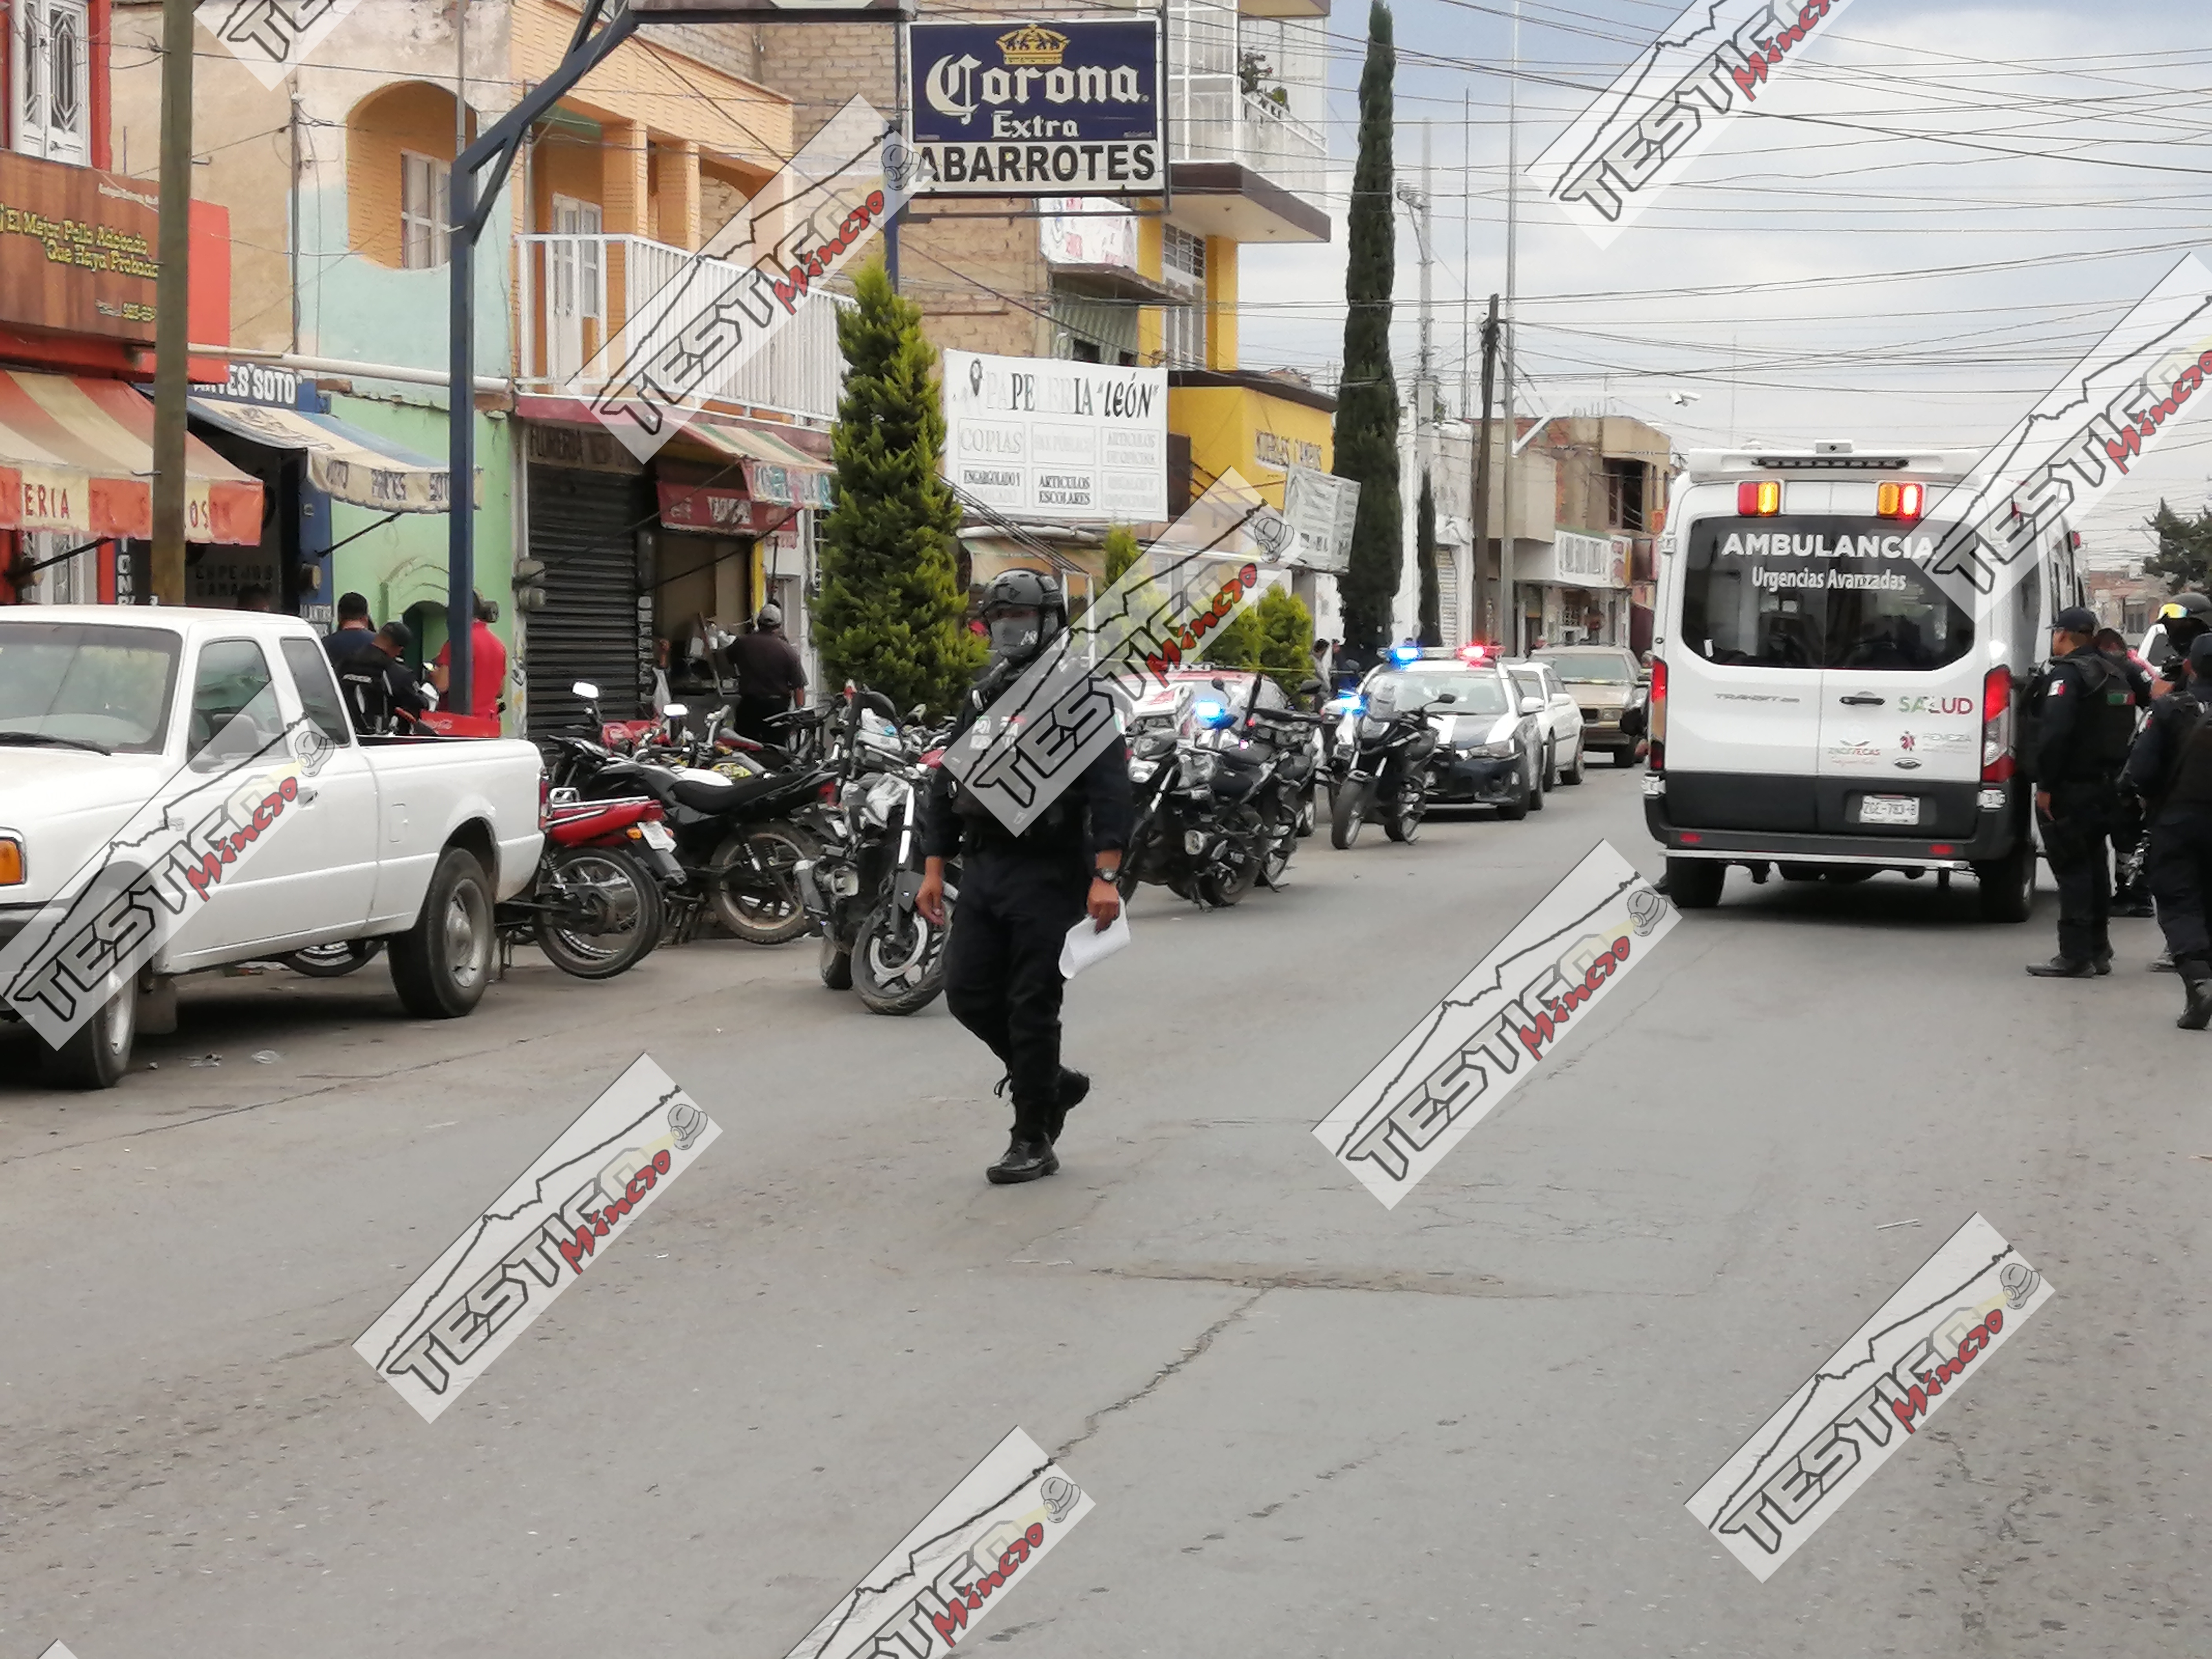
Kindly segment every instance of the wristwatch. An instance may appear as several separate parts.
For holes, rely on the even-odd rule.
[[[1091,874],[1094,881],[1105,883],[1109,885],[1118,886],[1118,872],[1110,872],[1095,864]]]

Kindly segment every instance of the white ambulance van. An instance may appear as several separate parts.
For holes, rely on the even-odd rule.
[[[1993,603],[1929,569],[1948,526],[1924,514],[1966,475],[1971,456],[1822,442],[1811,452],[1692,452],[1661,539],[1646,797],[1647,827],[1666,851],[1669,896],[1689,909],[1717,904],[1730,865],[1799,880],[1855,881],[1884,870],[1972,873],[1987,920],[2024,921],[2032,902],[2036,860],[2031,788],[2015,764],[2015,718],[2031,677],[2048,653],[2050,617],[2085,597],[2075,564],[2079,538],[2061,524],[2015,555]]]

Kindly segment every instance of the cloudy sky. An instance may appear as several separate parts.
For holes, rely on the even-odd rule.
[[[1538,392],[1557,413],[1604,405],[1668,430],[1680,450],[1750,441],[1797,444],[1832,437],[1978,450],[2000,436],[2187,252],[2212,260],[2212,123],[2203,98],[2212,61],[2212,17],[2197,0],[2031,0],[2002,6],[1925,0],[1853,0],[1642,218],[1602,252],[1523,179],[1519,231],[1520,356]],[[1504,287],[1509,89],[1517,84],[1523,168],[1680,11],[1644,0],[1523,1],[1519,76],[1511,74],[1510,0],[1398,0],[1399,176],[1418,183],[1422,121],[1432,123],[1437,356],[1446,401],[1459,407],[1462,294],[1478,325],[1486,296]],[[1341,352],[1344,199],[1330,246],[1244,251],[1241,355],[1246,367],[1332,370]],[[2212,498],[2212,420],[2176,427],[2082,527],[2094,556],[2140,555],[2151,543],[2139,526],[2161,495],[2191,511]],[[1332,30],[1328,124],[1339,191],[1348,184],[1366,7],[1340,0]],[[1415,362],[1416,251],[1401,211],[1397,293],[1401,386]]]

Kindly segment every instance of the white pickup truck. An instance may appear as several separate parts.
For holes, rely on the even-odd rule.
[[[416,1017],[455,1018],[471,1012],[486,988],[495,942],[492,907],[530,883],[540,853],[544,813],[541,757],[519,739],[356,738],[319,635],[295,617],[185,609],[56,605],[0,611],[0,1020],[27,1020],[40,1034],[49,1081],[79,1087],[112,1087],[126,1070],[136,1031],[173,1029],[176,975],[338,942],[385,937],[399,1000]]]

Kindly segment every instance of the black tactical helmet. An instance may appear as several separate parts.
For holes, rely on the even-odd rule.
[[[984,588],[980,611],[990,635],[993,653],[1003,661],[1017,665],[1030,662],[1068,626],[1067,606],[1058,583],[1050,577],[1026,568],[1013,568],[999,574]],[[1032,612],[1034,619],[1015,617],[1011,612]]]
[[[2194,621],[2201,626],[2212,625],[2212,599],[2198,592],[2185,592],[2172,597],[2161,605],[2157,614],[2157,620],[2166,623],[2170,629],[2175,621]]]

